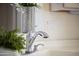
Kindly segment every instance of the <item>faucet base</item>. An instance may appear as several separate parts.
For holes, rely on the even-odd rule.
[[[29,54],[33,52],[27,51],[26,50],[25,54]]]

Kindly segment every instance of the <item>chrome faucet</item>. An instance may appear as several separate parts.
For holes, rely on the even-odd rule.
[[[27,48],[25,49],[27,49],[26,53],[29,53],[27,54],[35,52],[37,49],[36,49],[38,45],[34,45],[34,47],[33,51],[30,51],[31,47],[32,49],[32,44],[33,44],[35,40],[38,35],[42,36],[44,38],[48,38],[48,34],[47,33],[42,31],[37,31],[39,32],[36,32],[32,35],[30,32],[27,36],[27,37],[29,41],[28,45],[27,43]],[[39,45],[40,45],[40,44],[39,43]]]

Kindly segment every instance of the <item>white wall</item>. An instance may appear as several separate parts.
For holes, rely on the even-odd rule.
[[[41,30],[47,32],[49,35],[51,39],[79,39],[79,15],[73,15],[66,12],[53,12],[45,11],[44,9],[38,8],[36,10],[36,20],[35,24],[36,28],[37,31]]]
[[[38,31],[44,31],[48,33],[49,37],[49,38],[44,40],[43,38],[39,37],[37,37],[35,44],[41,43],[45,45],[41,48],[45,51],[46,49],[47,51],[51,50],[55,50],[64,51],[62,50],[67,51],[79,51],[79,15],[73,15],[66,12],[50,12],[48,9],[48,7],[44,9],[44,7],[40,8],[36,8],[36,12],[35,25],[35,30]]]

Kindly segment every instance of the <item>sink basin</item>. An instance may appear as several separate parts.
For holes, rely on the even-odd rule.
[[[58,50],[60,51],[54,50],[44,50],[40,51],[36,51],[35,53],[28,54],[27,56],[79,56],[79,52],[75,51],[70,51],[60,50],[62,51]],[[26,56],[26,55],[25,54],[25,56]]]
[[[79,56],[79,43],[78,45],[79,40],[57,40],[59,41],[55,40],[57,41],[37,41],[35,44],[41,43],[45,45],[43,46],[38,47],[37,51],[33,53],[27,55],[30,56]],[[25,56],[26,56],[26,55],[25,54]]]

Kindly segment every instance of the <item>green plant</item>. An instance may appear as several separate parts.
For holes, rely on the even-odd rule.
[[[8,48],[9,49],[16,50],[20,51],[20,50],[25,48],[24,45],[25,45],[25,41],[23,37],[21,36],[23,35],[17,35],[17,31],[15,30],[11,31],[7,31],[2,29],[0,29],[0,47]]]
[[[37,8],[37,3],[19,3],[20,6],[27,7],[31,7],[36,6]]]

